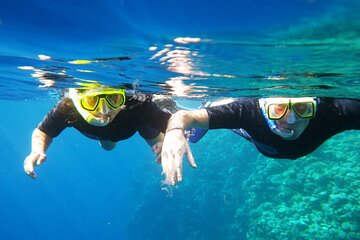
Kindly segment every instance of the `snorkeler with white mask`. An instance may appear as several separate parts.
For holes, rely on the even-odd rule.
[[[162,147],[161,161],[167,184],[174,184],[182,180],[182,162],[184,153],[192,157],[188,142],[197,142],[208,129],[230,129],[253,143],[260,153],[268,157],[286,159],[297,159],[312,152],[328,139],[337,134],[347,130],[360,130],[360,100],[354,99],[319,97],[310,97],[292,98],[280,97],[278,98],[241,98],[222,105],[210,104],[201,109],[189,111],[179,111],[170,118]],[[192,167],[197,167],[194,158],[187,159]],[[184,134],[184,130],[192,135]],[[197,134],[198,130],[202,134]]]
[[[87,137],[94,139],[99,141],[101,147],[108,151],[115,148],[116,142],[130,138],[137,132],[141,135],[152,148],[159,162],[163,137],[171,114],[160,109],[152,100],[152,95],[139,94],[131,90],[101,86],[94,88],[87,88],[79,89],[71,88],[57,104],[53,109],[51,109],[33,132],[32,137],[32,147],[31,152],[26,158],[24,162],[24,170],[30,176],[35,178],[34,166],[40,166],[46,159],[46,152],[51,142],[55,138],[67,127],[73,127]]]

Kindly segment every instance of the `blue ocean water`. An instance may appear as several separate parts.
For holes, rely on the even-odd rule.
[[[144,141],[137,135],[119,144],[114,151],[104,152],[96,142],[84,137],[73,129],[68,129],[55,139],[47,153],[48,159],[37,171],[39,178],[34,181],[23,172],[23,161],[31,149],[31,133],[47,112],[58,100],[64,88],[96,83],[135,88],[143,92],[170,94],[184,106],[195,107],[206,98],[281,95],[303,96],[309,95],[360,98],[360,69],[359,58],[360,40],[359,3],[355,0],[316,0],[270,1],[266,0],[182,1],[112,0],[70,1],[16,0],[1,3],[0,12],[0,105],[4,112],[0,117],[4,124],[0,129],[2,137],[0,175],[0,239],[248,239],[360,239],[360,224],[359,137],[356,131],[345,132],[328,141],[313,153],[296,161],[275,160],[260,156],[253,146],[226,130],[210,131],[201,141],[191,146],[197,159],[198,169],[193,170],[184,164],[184,181],[169,194],[161,189],[161,167],[155,163],[153,154]]]

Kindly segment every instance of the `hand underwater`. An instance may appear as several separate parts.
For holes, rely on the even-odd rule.
[[[182,181],[182,163],[184,155],[186,154],[189,163],[193,168],[197,167],[192,153],[188,143],[181,129],[175,129],[177,130],[168,131],[164,138],[164,142],[161,154],[161,161],[163,169],[163,173],[165,176],[164,184],[174,185],[178,182]]]
[[[38,166],[42,164],[46,159],[46,154],[37,152],[31,152],[29,156],[28,155],[24,161],[24,170],[26,173],[27,174],[34,179],[37,177],[36,172],[35,174],[34,168],[35,164]]]

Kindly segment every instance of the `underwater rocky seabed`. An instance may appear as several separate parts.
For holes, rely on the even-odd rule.
[[[145,175],[148,181],[134,177],[134,188],[133,216],[129,223],[129,235],[131,239],[360,239],[360,180],[358,176],[360,168],[359,135],[355,130],[337,135],[328,141],[312,154],[295,161],[270,159],[258,154],[252,145],[229,131],[219,130],[209,132],[200,142],[191,145],[197,160],[198,169],[192,170],[184,163],[184,181],[173,192],[172,197],[166,197],[166,192],[160,190],[159,179],[151,175],[151,171]]]

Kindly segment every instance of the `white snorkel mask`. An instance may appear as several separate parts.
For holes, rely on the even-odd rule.
[[[86,122],[92,125],[97,126],[106,126],[114,119],[109,117],[98,117],[90,112],[95,110],[99,107],[103,107],[108,109],[109,111],[113,110],[118,111],[125,106],[125,91],[122,89],[118,89],[104,88],[87,90],[84,94],[80,93],[78,89],[73,88],[69,88],[68,96],[72,101],[77,110]],[[95,102],[91,102],[95,105],[94,106],[90,105],[89,102],[84,101],[84,96],[88,96],[97,98]]]

